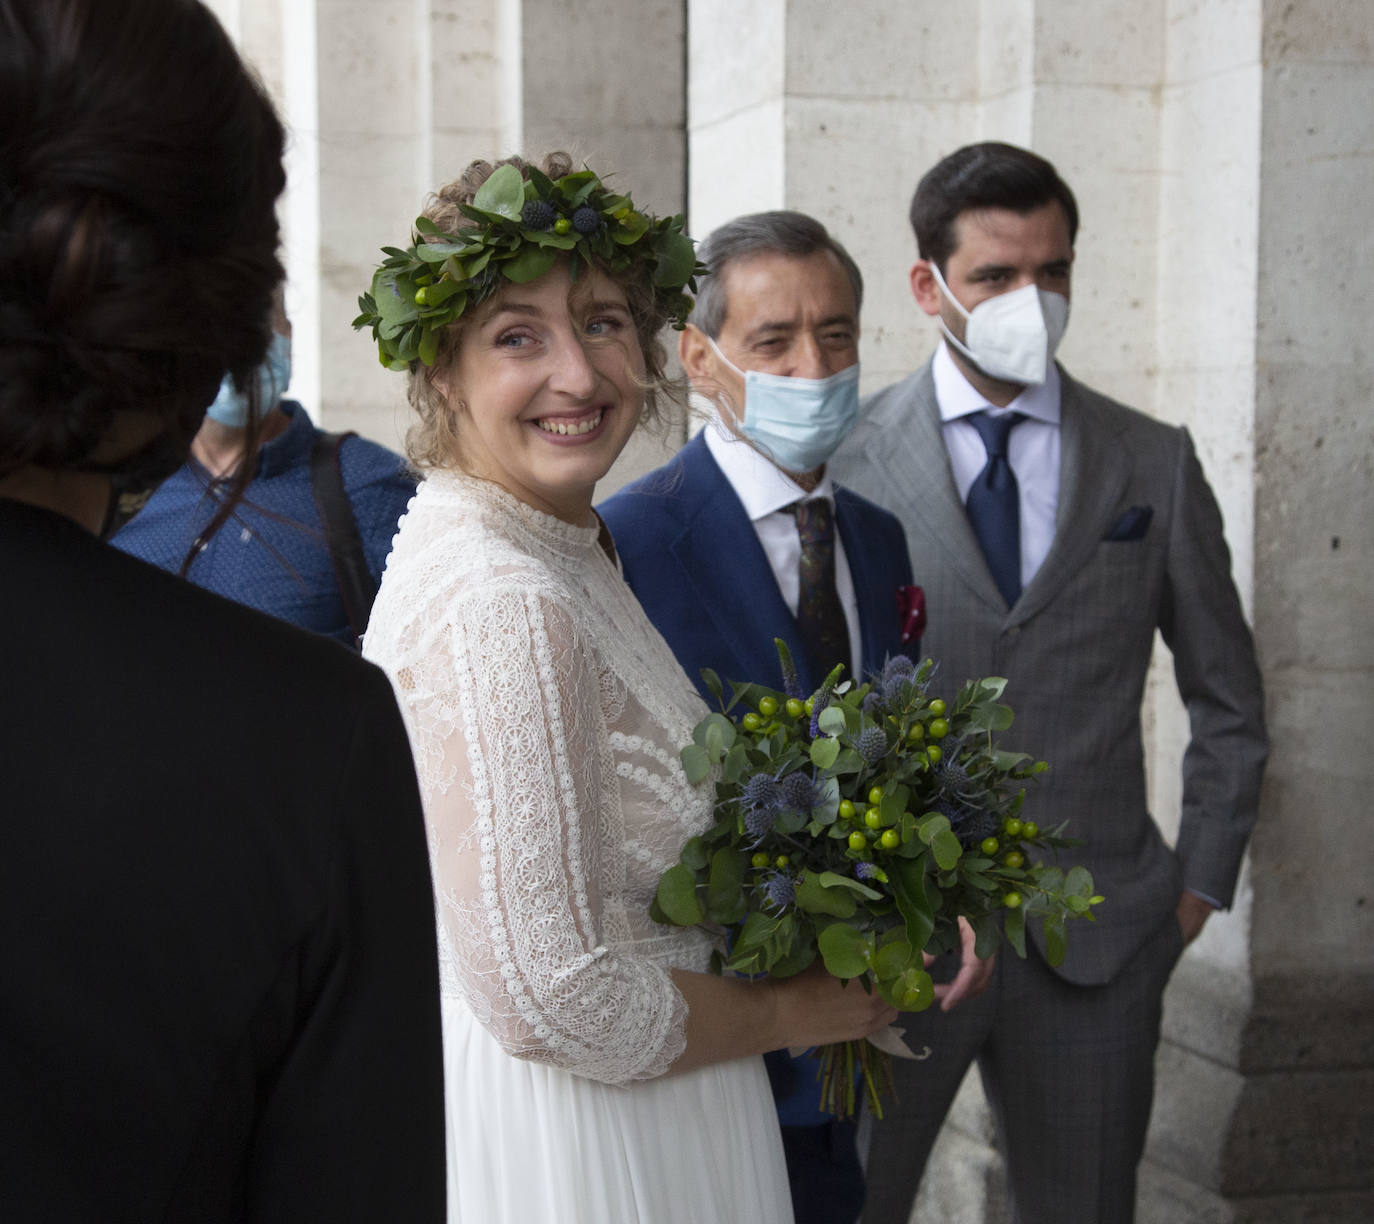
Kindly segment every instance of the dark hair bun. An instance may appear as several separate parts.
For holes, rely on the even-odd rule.
[[[99,442],[115,412],[138,408],[163,413],[188,439],[226,369],[245,376],[262,358],[269,335],[272,293],[281,279],[274,202],[282,187],[282,130],[271,106],[212,14],[195,0],[0,0],[0,472],[28,463],[59,467],[78,462]]]

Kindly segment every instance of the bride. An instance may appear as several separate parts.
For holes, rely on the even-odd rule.
[[[705,707],[622,580],[611,539],[592,511],[593,490],[627,442],[664,372],[659,328],[685,319],[695,260],[678,218],[654,219],[558,154],[536,169],[517,158],[495,167],[480,161],[439,193],[417,226],[424,240],[407,252],[391,251],[361,304],[388,367],[408,370],[419,421],[409,436],[411,458],[426,476],[400,528],[366,637],[365,654],[389,671],[407,720],[424,798],[440,923],[450,1221],[584,1221],[588,1224],[790,1222],[791,1210],[777,1122],[760,1053],[863,1036],[893,1019],[885,1004],[816,972],[783,982],[727,980],[706,972],[712,946],[700,930],[659,927],[647,916],[658,878],[690,836],[711,824],[712,788],[688,786],[677,757]]]

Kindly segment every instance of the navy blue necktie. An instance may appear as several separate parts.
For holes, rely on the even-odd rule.
[[[1010,429],[1026,417],[1016,412],[995,416],[981,410],[964,418],[978,431],[987,452],[987,463],[975,479],[967,495],[966,510],[992,576],[1009,607],[1014,605],[1021,591],[1020,560],[1019,501],[1018,483],[1006,455]]]

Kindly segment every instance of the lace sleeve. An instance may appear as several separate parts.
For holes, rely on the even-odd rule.
[[[463,601],[421,662],[401,669],[396,682],[409,716],[429,827],[444,950],[461,993],[479,1020],[509,1053],[614,1084],[663,1073],[685,1046],[685,1003],[665,969],[649,959],[606,947],[602,936],[602,882],[618,853],[619,799],[600,699],[598,669],[570,614],[543,592],[501,582]]]

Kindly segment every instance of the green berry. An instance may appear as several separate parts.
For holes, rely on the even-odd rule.
[[[1006,908],[1013,909],[1020,907],[1022,903],[1022,897],[1018,892],[1012,891],[1005,894],[1003,898],[1003,904]]]
[[[864,815],[863,819],[866,826],[872,829],[878,829],[881,825],[881,817],[877,808],[870,808]]]
[[[943,718],[936,717],[929,725],[928,732],[931,737],[935,739],[942,739],[949,733],[949,723]]]
[[[786,712],[790,718],[796,719],[801,718],[806,711],[805,705],[800,699],[792,698],[787,700],[785,707]]]
[[[868,844],[867,839],[863,833],[858,831],[853,831],[848,837],[848,845],[851,850],[858,851],[864,850]]]
[[[778,703],[772,696],[765,696],[758,701],[758,712],[766,718],[770,718],[777,714],[778,707]]]
[[[889,828],[883,832],[880,839],[880,843],[884,849],[892,850],[897,848],[901,845],[901,840],[900,836],[896,830]]]
[[[983,854],[990,857],[996,853],[1000,847],[998,839],[990,836],[982,840],[980,844],[980,848]]]
[[[875,805],[880,804],[884,794],[883,789],[879,786],[873,786],[868,793],[868,803]]]
[[[762,869],[768,867],[770,860],[768,854],[761,852],[756,852],[751,859],[752,866],[757,869]]]

